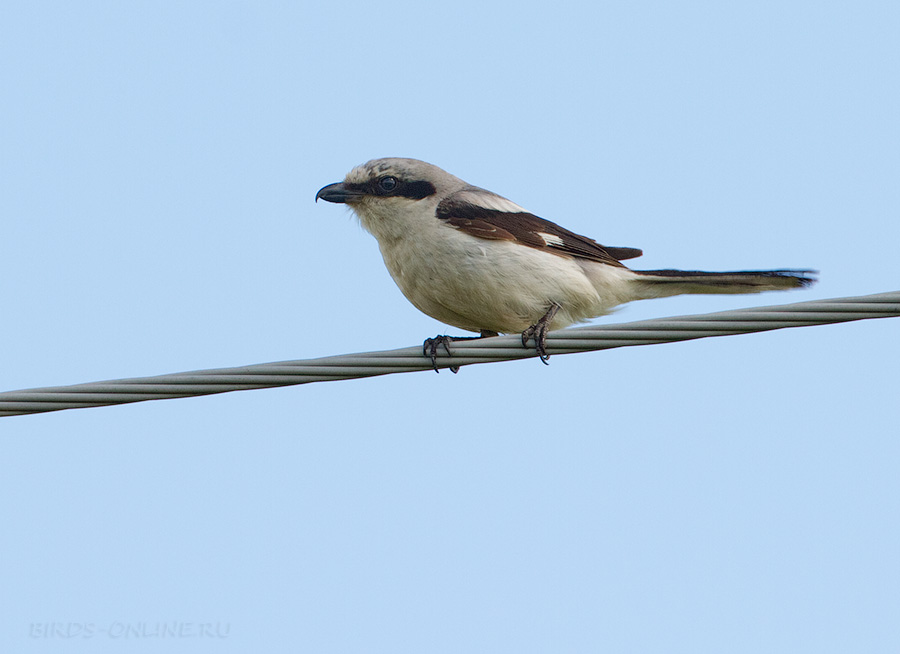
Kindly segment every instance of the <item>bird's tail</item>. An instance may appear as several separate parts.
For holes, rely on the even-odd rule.
[[[636,276],[633,281],[644,299],[663,297],[682,294],[733,294],[754,293],[773,290],[785,290],[810,286],[816,282],[817,270],[783,270],[716,272],[669,270],[651,270],[649,271],[633,271]]]

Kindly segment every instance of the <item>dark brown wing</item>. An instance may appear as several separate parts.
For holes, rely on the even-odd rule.
[[[511,240],[533,248],[547,251],[562,256],[570,256],[621,267],[620,261],[640,256],[643,251],[633,248],[605,247],[593,240],[570,231],[554,223],[524,211],[509,211],[473,203],[478,200],[478,194],[468,191],[445,199],[437,207],[436,216],[451,226],[476,237],[488,239]],[[485,203],[500,206],[507,204],[514,209],[519,207],[499,196],[489,197]],[[478,193],[489,193],[479,189]]]

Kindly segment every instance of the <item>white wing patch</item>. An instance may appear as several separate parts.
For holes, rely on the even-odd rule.
[[[469,204],[486,209],[494,210],[509,213],[527,213],[527,210],[509,200],[484,189],[472,189],[459,192],[453,195],[453,199],[462,201]]]
[[[562,247],[564,244],[563,240],[558,236],[542,232],[538,232],[537,235],[541,237],[544,242],[546,246],[555,246]]]

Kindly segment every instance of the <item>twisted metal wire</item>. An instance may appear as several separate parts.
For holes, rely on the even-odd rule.
[[[203,395],[400,373],[432,370],[431,361],[425,357],[421,345],[402,349],[170,374],[0,393],[0,416],[7,416]],[[697,315],[559,330],[548,334],[547,349],[550,354],[564,354],[758,332],[785,328],[828,324],[868,319],[900,316],[900,291],[872,295],[805,302]],[[515,335],[454,342],[451,357],[441,354],[436,365],[440,368],[535,357],[534,347],[523,348],[520,336]]]

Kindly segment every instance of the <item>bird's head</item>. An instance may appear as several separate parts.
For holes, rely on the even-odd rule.
[[[330,202],[347,204],[358,215],[364,227],[379,238],[387,233],[409,228],[408,222],[434,215],[434,210],[441,199],[468,186],[462,180],[431,164],[419,160],[403,158],[383,158],[373,160],[356,167],[348,173],[343,182],[329,184],[318,191],[315,198]]]

